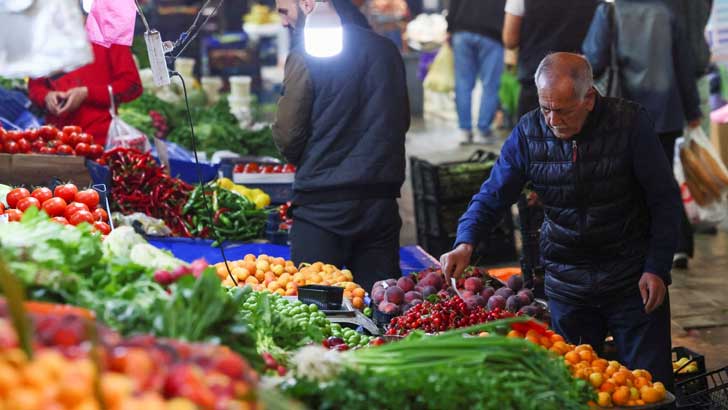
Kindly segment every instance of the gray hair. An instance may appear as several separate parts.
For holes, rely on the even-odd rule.
[[[588,60],[583,56],[578,54],[572,53],[559,52],[547,55],[541,62],[538,67],[534,76],[535,85],[539,88],[539,80],[543,75],[553,80],[566,75],[572,80],[575,94],[579,99],[583,99],[594,84],[592,67]]]

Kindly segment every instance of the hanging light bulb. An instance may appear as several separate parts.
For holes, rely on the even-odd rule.
[[[316,0],[313,11],[307,16],[304,28],[304,43],[306,52],[312,56],[317,57],[332,57],[339,54],[343,48],[343,30],[340,17],[330,2],[326,0]]]

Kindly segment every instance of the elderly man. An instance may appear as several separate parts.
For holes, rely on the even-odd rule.
[[[356,282],[368,290],[376,281],[399,275],[399,233],[401,225],[397,201],[405,175],[405,136],[410,119],[404,64],[401,55],[392,42],[368,29],[365,19],[348,0],[334,0],[333,4],[343,23],[343,50],[336,56],[323,58],[310,56],[306,53],[302,39],[306,16],[314,10],[315,0],[277,0],[277,7],[283,23],[292,30],[295,44],[285,64],[283,88],[273,129],[273,139],[287,160],[298,167],[294,182],[293,209],[294,222],[291,233],[291,256],[295,263],[321,261],[349,268],[354,273]]]
[[[541,63],[535,75],[540,107],[524,116],[506,142],[491,175],[460,220],[455,249],[440,258],[446,275],[461,272],[469,264],[473,248],[484,231],[495,224],[497,215],[516,200],[525,182],[530,181],[544,204],[545,218],[542,228],[541,246],[546,272],[546,290],[551,310],[553,328],[573,343],[588,343],[600,351],[608,331],[614,336],[621,361],[631,368],[645,368],[668,387],[672,385],[670,318],[669,303],[666,286],[670,284],[670,271],[679,227],[681,203],[680,194],[647,112],[635,103],[600,96],[593,87],[591,66],[583,57],[568,52],[548,55]]]

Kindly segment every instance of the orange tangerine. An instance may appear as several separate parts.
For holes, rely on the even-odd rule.
[[[592,352],[593,350],[594,349],[590,346],[592,345],[584,344],[582,344],[575,347],[575,351],[579,352],[583,351],[587,351]]]
[[[627,377],[626,372],[618,371],[611,377],[613,378],[615,383],[619,386],[625,386],[627,382]]]
[[[533,343],[539,345],[540,343],[538,342],[540,342],[539,338],[534,336],[528,335],[526,336],[526,340],[527,340]]]
[[[636,400],[640,398],[640,390],[634,387],[630,388],[630,399],[632,400]]]
[[[602,374],[600,373],[594,372],[589,375],[589,381],[592,386],[597,389],[601,387],[604,382],[604,378]]]
[[[620,386],[612,395],[612,401],[614,405],[621,406],[626,405],[630,399],[630,389],[624,386]]]
[[[539,338],[539,344],[547,348],[547,349],[553,346],[550,338],[545,336],[543,336]]]
[[[507,335],[507,337],[512,338],[523,338],[524,336],[523,334],[515,330],[510,330]]]
[[[635,388],[640,389],[645,386],[649,386],[650,382],[644,377],[637,377],[633,383]]]
[[[565,341],[563,337],[561,335],[554,333],[555,334],[551,335],[551,341],[554,343],[559,342],[563,342]]]
[[[639,406],[644,406],[646,404],[643,399],[639,399],[637,400],[636,401],[636,405]]]
[[[578,353],[574,351],[569,351],[564,357],[567,361],[574,365],[580,362],[580,358]]]
[[[605,392],[600,392],[598,393],[598,397],[597,404],[601,407],[611,407],[612,405],[612,398],[610,394]]]
[[[653,387],[644,386],[640,391],[642,400],[647,404],[656,403],[662,400],[663,396]]]
[[[651,386],[657,391],[664,396],[666,392],[666,390],[662,382],[656,382]]]
[[[596,359],[592,361],[591,365],[595,368],[600,369],[601,372],[603,372],[607,369],[608,365],[608,361],[604,359]]]
[[[635,378],[641,377],[645,378],[648,382],[652,382],[652,376],[649,371],[642,369],[637,369],[632,372]]]
[[[628,407],[632,407],[636,406],[636,400],[631,399],[627,402],[626,406]]]
[[[591,350],[580,350],[582,351],[578,351],[579,356],[582,361],[591,362],[593,358],[593,355]]]
[[[602,384],[600,388],[600,392],[604,392],[609,394],[613,393],[616,389],[616,385],[608,380]]]

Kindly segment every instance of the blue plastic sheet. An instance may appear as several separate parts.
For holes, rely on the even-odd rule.
[[[203,258],[210,264],[218,263],[223,261],[220,249],[211,247],[212,240],[180,238],[151,238],[147,238],[151,244],[161,249],[168,250],[176,257],[187,262],[191,262],[196,259]],[[263,243],[231,243],[225,245],[224,249],[226,257],[229,261],[242,259],[247,254],[259,255],[264,254],[274,257],[290,258],[290,250],[288,246]],[[438,267],[439,265],[436,259],[417,246],[407,246],[400,248],[400,264],[403,274],[420,271],[432,267]]]

